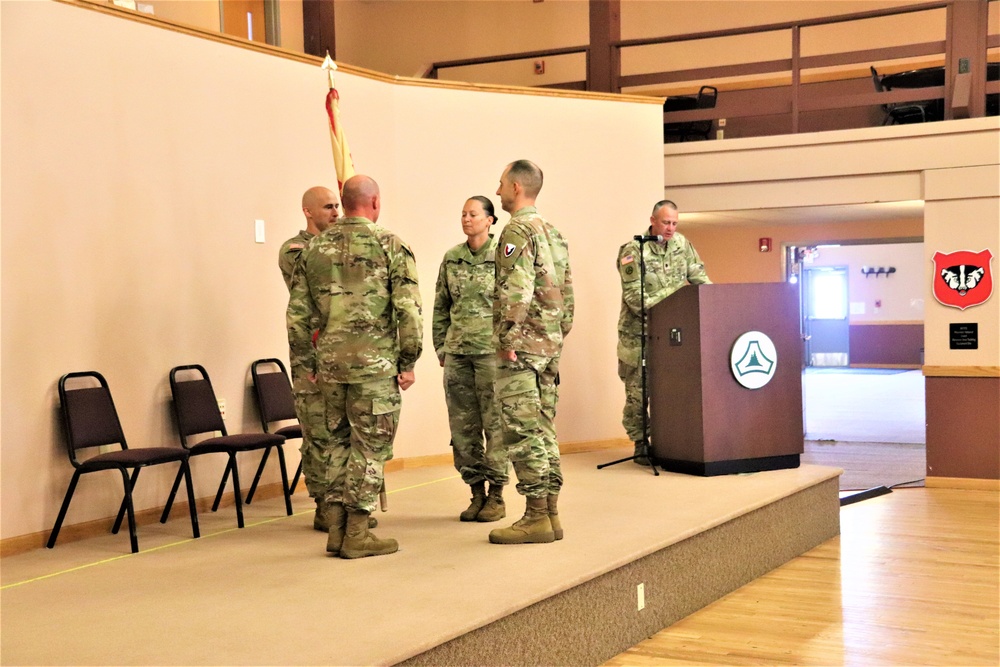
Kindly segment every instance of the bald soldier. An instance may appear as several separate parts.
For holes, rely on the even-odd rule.
[[[643,300],[646,311],[686,284],[710,284],[709,279],[699,255],[691,244],[677,229],[679,214],[677,204],[668,200],[663,200],[654,205],[646,234],[659,237],[663,240],[644,243],[642,257],[645,269],[645,287],[640,291],[640,242],[633,239],[619,249],[617,265],[621,280],[622,298],[618,329],[618,375],[625,385],[626,399],[623,411],[623,424],[628,436],[634,443],[635,463],[649,466],[647,447],[649,435],[643,431],[643,412],[648,412],[648,400],[644,406],[642,397],[641,346]]]
[[[410,248],[391,232],[377,225],[381,208],[380,188],[372,178],[358,174],[345,183],[342,195],[344,214],[305,247],[293,276],[287,319],[293,379],[314,378],[323,398],[326,431],[330,434],[322,455],[329,464],[322,491],[328,527],[327,552],[346,558],[391,554],[399,550],[395,539],[380,539],[369,531],[369,515],[375,508],[386,461],[390,459],[401,407],[400,390],[407,390],[415,381],[414,366],[422,350],[422,311],[414,257]],[[319,332],[314,353],[312,339],[314,321],[319,323]]]
[[[493,309],[494,339],[498,352],[498,368],[495,383],[495,397],[500,407],[503,439],[518,480],[516,490],[527,498],[524,516],[510,527],[492,530],[489,542],[501,544],[547,543],[564,537],[558,515],[557,501],[563,480],[554,420],[558,395],[558,367],[564,339],[571,329],[575,310],[567,243],[559,231],[540,215],[534,205],[543,183],[542,170],[529,160],[516,160],[503,170],[498,191],[503,209],[513,215],[497,242],[495,292]]]
[[[325,416],[322,397],[312,377],[299,378],[293,387],[297,415],[302,431],[302,443],[300,448],[303,474],[308,492],[317,504],[313,525],[316,530],[327,532],[325,505],[322,494],[326,485],[324,481],[330,462],[323,459],[322,454],[327,448],[313,444],[316,439],[324,440],[329,437],[325,430]],[[311,239],[326,230],[331,223],[339,217],[339,200],[334,192],[325,187],[317,186],[309,189],[302,196],[301,206],[306,222],[306,228],[284,243],[279,250],[278,264],[287,288],[291,289],[293,274],[303,250]],[[318,328],[318,321],[309,324],[314,331]]]

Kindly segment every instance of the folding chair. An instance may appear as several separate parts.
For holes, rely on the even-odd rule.
[[[254,360],[251,366],[251,373],[263,431],[270,434],[272,423],[297,419],[292,389],[285,367],[281,361],[276,358]],[[297,423],[278,428],[273,432],[288,439],[302,439],[302,427]],[[269,449],[263,456],[257,470],[254,480],[246,498],[246,504],[251,503],[267,460]],[[302,471],[301,459],[289,488],[289,494],[294,494]],[[270,365],[276,367],[278,371],[262,372],[262,368]]]
[[[169,376],[175,414],[182,446],[189,452],[191,457],[215,453],[224,453],[229,457],[212,508],[212,512],[217,511],[230,474],[232,474],[235,503],[239,528],[244,528],[244,519],[237,461],[237,453],[264,449],[266,457],[271,448],[277,448],[287,515],[292,515],[292,511],[283,448],[285,438],[279,435],[266,433],[228,434],[211,382],[206,370],[201,365],[186,365],[172,368]],[[194,443],[189,442],[189,437],[214,432],[222,434]],[[168,503],[168,510],[178,487],[175,481]],[[195,379],[181,380],[181,374],[197,374]]]
[[[47,544],[48,549],[54,547],[78,481],[83,474],[105,470],[118,470],[123,477],[124,497],[112,529],[113,535],[119,532],[124,516],[127,512],[132,554],[139,551],[136,533],[132,491],[142,468],[165,463],[179,462],[180,466],[173,487],[170,499],[160,518],[161,523],[166,523],[174,495],[183,476],[185,481],[189,504],[193,536],[200,537],[196,506],[188,463],[189,453],[184,448],[164,447],[130,449],[127,444],[107,381],[99,372],[88,371],[69,373],[61,377],[58,384],[62,415],[65,427],[69,459],[75,470]],[[98,454],[80,462],[78,450],[108,445],[120,445],[119,450]],[[95,380],[100,386],[67,387],[71,380],[84,378]]]

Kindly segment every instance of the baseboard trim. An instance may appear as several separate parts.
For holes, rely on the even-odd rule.
[[[925,482],[925,488],[943,488],[969,490],[1000,491],[1000,479],[959,478],[943,477],[926,477]]]
[[[65,524],[61,527],[56,547],[62,544],[109,534],[113,526],[115,516],[74,524]],[[0,540],[0,558],[19,554],[36,549],[45,548],[52,529],[42,531]],[[135,511],[136,528],[159,522],[163,506]],[[280,481],[269,484],[260,484],[255,492],[254,499],[266,499],[282,496]],[[190,522],[188,501],[178,501],[173,504],[169,521]],[[214,501],[213,495],[196,499],[196,505],[199,513],[209,512]],[[224,495],[220,503],[220,507],[233,506],[234,502],[233,494],[229,492]],[[123,525],[119,534],[127,541],[128,530],[127,525]],[[297,494],[305,494],[304,483]]]
[[[109,533],[114,523],[114,516],[70,525],[65,523],[60,531],[58,544],[97,537]],[[0,558],[19,554],[36,549],[44,548],[51,533],[50,529],[24,535],[0,539]],[[422,467],[448,465],[454,462],[450,451],[445,453],[394,459],[386,463],[384,471],[389,472]],[[587,452],[631,446],[631,442],[626,439],[609,439],[560,444],[560,453],[567,454]],[[136,527],[158,522],[163,506],[135,511]],[[280,482],[260,485],[255,493],[255,499],[277,498],[282,494]],[[188,503],[177,500],[172,508],[170,520],[189,521]],[[199,513],[209,511],[214,500],[214,495],[196,499]],[[230,506],[235,503],[231,492],[224,495],[220,506]],[[306,495],[305,485],[301,484],[297,494]]]

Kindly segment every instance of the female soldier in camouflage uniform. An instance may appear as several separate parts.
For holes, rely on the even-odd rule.
[[[492,203],[487,197],[477,196],[466,201],[462,214],[462,227],[468,239],[445,253],[438,275],[433,315],[433,344],[444,371],[444,387],[451,431],[454,465],[472,491],[471,505],[459,515],[462,521],[496,522],[506,515],[502,489],[508,482],[508,459],[503,445],[493,387],[496,371],[496,357],[492,344],[492,302],[494,289],[495,253],[497,241],[488,231],[496,220]],[[485,486],[486,480],[490,483],[488,497]]]

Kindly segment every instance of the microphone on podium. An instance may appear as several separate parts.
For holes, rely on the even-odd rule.
[[[660,243],[664,242],[664,237],[660,235],[635,235],[633,238],[638,241],[645,242],[652,241]]]

